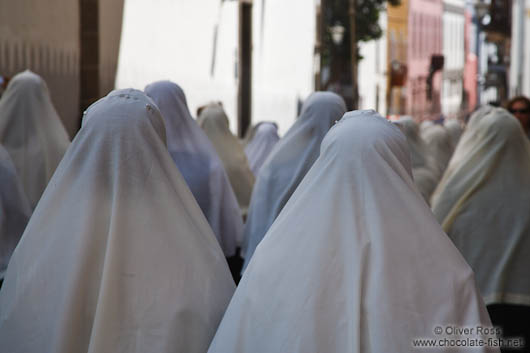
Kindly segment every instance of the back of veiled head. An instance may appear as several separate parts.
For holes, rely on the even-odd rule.
[[[378,169],[382,173],[390,173],[389,167],[407,181],[411,180],[411,162],[407,139],[397,126],[379,115],[378,113],[372,110],[365,110],[361,111],[354,111],[346,113],[342,119],[332,127],[322,142],[320,159],[337,158],[336,168],[342,168],[347,174],[355,170],[363,169],[369,171],[374,168]]]
[[[204,129],[207,133],[215,131],[229,131],[229,121],[227,116],[222,106],[218,105],[220,104],[211,103],[204,108],[198,118],[198,122],[200,127]]]
[[[490,143],[508,144],[513,145],[517,141],[523,141],[525,140],[520,138],[525,136],[521,126],[513,115],[503,108],[492,108],[486,114],[477,117],[468,124],[468,128],[466,130],[467,140],[471,137],[477,140],[486,140]]]
[[[299,120],[305,120],[318,115],[322,117],[323,114],[329,116],[331,115],[336,116],[338,112],[346,112],[346,105],[343,99],[338,95],[332,92],[314,92],[309,96],[303,104]]]
[[[170,81],[165,80],[163,81],[158,81],[150,84],[145,87],[144,91],[158,106],[165,120],[173,119],[176,120],[180,120],[188,118],[191,118],[188,108],[185,93],[179,85]],[[173,112],[175,114],[169,114]]]
[[[139,90],[133,89],[122,89],[113,91],[103,98],[96,102],[87,109],[84,114],[82,130],[86,131],[86,133],[93,132],[103,136],[115,136],[117,141],[123,136],[132,133],[139,136],[143,136],[145,131],[151,131],[156,133],[164,144],[166,143],[166,133],[163,119],[157,105],[149,97]],[[140,140],[135,142],[141,144]]]
[[[42,95],[49,94],[48,88],[44,80],[38,75],[31,71],[27,70],[14,76],[10,81],[6,90],[8,89],[25,93],[25,97],[33,97],[37,98],[42,99]]]

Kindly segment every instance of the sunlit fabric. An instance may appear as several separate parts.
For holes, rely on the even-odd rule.
[[[320,156],[309,171],[258,247],[232,299],[208,352],[213,353],[263,353],[267,352],[318,353],[414,352],[413,339],[421,337],[437,338],[433,332],[434,327],[452,325],[459,327],[491,326],[485,307],[476,288],[472,271],[438,224],[413,182],[407,141],[398,128],[372,111],[357,111],[345,115],[328,133],[322,143]],[[487,352],[485,348],[451,348],[454,352]],[[433,347],[432,352],[448,352]],[[452,336],[461,339],[471,336]]]
[[[167,151],[163,119],[152,100],[137,90],[113,91],[89,108],[83,126],[58,167],[31,219],[12,257],[0,295],[0,345],[2,352],[21,353],[110,352],[205,353],[234,290],[234,284],[225,259],[217,241],[193,196]]]
[[[242,215],[246,216],[255,179],[250,168],[242,145],[229,129],[228,119],[222,107],[216,104],[211,104],[203,109],[198,119],[200,127],[203,129],[215,148],[223,164],[237,199]]]
[[[286,134],[276,145],[260,171],[254,189],[247,219],[244,229],[244,244],[242,254],[245,258],[244,269],[247,265],[256,248],[305,175],[319,155],[321,142],[327,132],[334,122],[340,119],[346,110],[345,103],[341,97],[331,92],[318,92],[312,94],[305,102],[300,116]]]
[[[65,129],[52,104],[48,89],[41,77],[30,71],[25,71],[13,77],[0,101],[0,143],[4,145],[14,163],[28,199],[32,208],[35,207],[69,144],[69,139]]]
[[[279,138],[276,124],[269,122],[261,122],[252,128],[248,143],[245,145],[245,152],[249,161],[249,165],[254,175],[257,176],[261,167],[271,152],[273,148],[279,140]]]
[[[470,120],[444,176],[432,198],[433,212],[449,236],[474,270],[482,294],[487,304],[502,303],[530,305],[530,277],[528,276],[530,247],[530,144],[519,122],[504,109],[496,108],[484,116],[476,115]]]
[[[3,279],[10,257],[18,242],[22,234],[31,215],[31,208],[25,194],[14,165],[11,160],[7,151],[0,144],[0,280]]]
[[[430,156],[427,145],[420,135],[418,125],[409,117],[405,117],[395,122],[400,128],[407,138],[411,156],[412,170],[414,181],[423,197],[428,202],[437,184],[438,179],[437,175],[436,166],[432,156]]]
[[[186,181],[208,221],[226,256],[231,256],[235,253],[236,243],[241,243],[243,228],[243,224],[238,204],[222,163],[208,138],[192,117],[188,109],[184,92],[178,85],[168,81],[161,81],[148,85],[145,89],[146,94],[153,99],[159,108],[164,119],[166,129],[168,150],[176,165]]]

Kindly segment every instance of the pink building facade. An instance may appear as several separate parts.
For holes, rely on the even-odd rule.
[[[443,0],[410,0],[408,15],[409,16],[407,61],[408,73],[406,87],[406,110],[408,114],[419,120],[430,119],[435,119],[439,117],[441,111],[440,106],[440,93],[442,77],[442,71],[438,70],[433,76],[432,93],[428,99],[428,80],[432,55],[442,55],[443,37]]]

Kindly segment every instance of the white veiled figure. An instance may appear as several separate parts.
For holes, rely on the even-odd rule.
[[[426,201],[428,202],[436,186],[438,181],[441,176],[438,176],[434,160],[429,154],[427,145],[420,135],[418,126],[411,117],[405,117],[395,122],[406,136],[410,151],[411,157],[413,178],[420,192]]]
[[[433,125],[421,131],[421,136],[427,146],[427,150],[433,161],[436,168],[437,181],[440,180],[448,164],[454,150],[453,143],[448,131],[444,126],[437,124],[433,124]]]
[[[444,126],[446,129],[450,137],[453,153],[455,149],[462,134],[463,130],[461,123],[456,119],[449,119],[444,122]]]
[[[245,152],[249,162],[249,165],[254,175],[257,176],[261,167],[271,152],[273,148],[279,140],[277,125],[272,122],[261,122],[252,128],[250,140],[245,147]]]
[[[41,77],[30,71],[25,71],[14,76],[0,100],[0,142],[8,151],[20,178],[31,207],[34,209],[56,168],[69,145],[69,138],[63,125],[52,104],[47,86]]]
[[[163,120],[155,104],[139,90],[113,91],[87,110],[83,126],[58,167],[13,254],[0,295],[0,348],[9,353],[123,352],[134,353],[205,352],[221,319],[235,287],[224,256],[212,231],[167,150]]]
[[[527,273],[530,266],[530,177],[530,144],[518,120],[501,108],[496,108],[485,116],[472,118],[466,129],[444,176],[432,198],[433,211],[447,233],[475,272],[481,292],[487,304],[500,303],[530,305],[530,278]]]
[[[0,281],[4,278],[8,263],[12,253],[18,243],[21,236],[31,215],[31,208],[25,194],[21,183],[16,172],[15,166],[12,162],[8,153],[2,145],[0,145]]]
[[[346,110],[345,104],[342,98],[335,93],[327,92],[315,92],[304,103],[300,116],[286,134],[276,145],[261,169],[253,192],[248,215],[244,229],[244,245],[241,253],[245,260],[242,270],[246,268],[256,248],[263,238],[272,224],[319,155],[321,142],[331,126],[342,117]]]
[[[228,119],[222,107],[217,104],[210,104],[202,110],[198,119],[199,125],[204,131],[216,150],[223,164],[237,199],[243,217],[246,217],[255,178],[250,168],[242,145],[236,137],[230,132]]]
[[[227,257],[234,255],[236,246],[242,243],[243,222],[238,204],[222,163],[210,141],[189,112],[184,92],[178,85],[169,81],[160,81],[149,85],[145,89],[146,94],[155,101],[161,112],[165,122],[169,153],[183,176],[196,199]]]
[[[232,299],[208,352],[213,353],[265,353],[278,352],[301,353],[327,353],[414,352],[413,340],[417,338],[437,338],[432,330],[437,326],[492,326],[475,284],[472,271],[441,228],[412,181],[407,141],[398,128],[372,111],[349,112],[329,132],[322,143],[320,156],[292,196],[257,249]],[[487,350],[474,348],[451,348],[450,352],[483,352]],[[446,352],[450,350],[430,348],[434,352]],[[471,337],[452,336],[453,340]]]

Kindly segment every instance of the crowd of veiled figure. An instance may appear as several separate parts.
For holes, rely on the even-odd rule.
[[[503,353],[530,342],[530,278],[527,273],[530,250],[530,143],[528,138],[530,102],[519,96],[506,109],[483,105],[465,122],[450,120],[443,124],[421,123],[407,117],[391,123],[374,111],[347,111],[342,97],[330,92],[314,92],[304,103],[300,115],[281,139],[275,123],[263,122],[252,127],[243,141],[232,135],[222,104],[212,103],[202,108],[196,120],[190,115],[183,89],[169,81],[154,82],[142,90],[115,90],[89,107],[83,115],[82,126],[71,143],[52,104],[45,82],[29,70],[13,77],[0,100],[0,264],[0,350],[7,352],[304,352],[411,352],[427,340],[435,351],[498,352],[502,336]],[[484,346],[469,346],[470,340],[483,340]],[[487,332],[494,325],[503,330]]]

